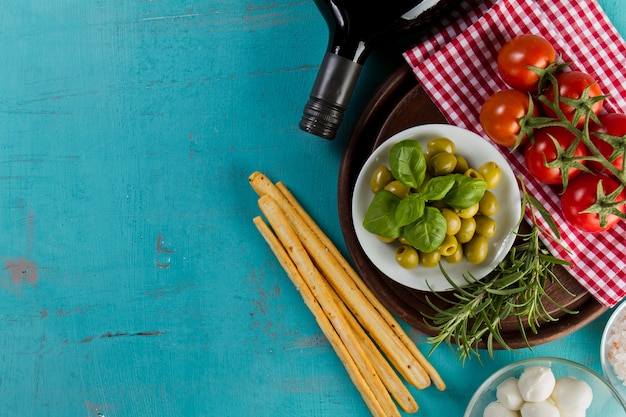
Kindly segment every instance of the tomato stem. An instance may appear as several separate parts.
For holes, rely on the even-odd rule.
[[[619,186],[616,190],[607,195],[604,191],[602,181],[599,181],[597,185],[596,196],[596,201],[588,208],[580,213],[594,213],[598,214],[600,221],[600,227],[604,228],[607,224],[607,219],[608,215],[614,215],[626,220],[626,214],[619,210],[619,207],[624,205],[625,200],[618,200],[618,198],[624,189],[623,185]]]
[[[595,203],[585,210],[584,213],[598,213],[602,226],[606,225],[608,215],[613,214],[622,218],[626,218],[620,209],[626,202],[616,199],[626,185],[626,165],[622,164],[621,168],[616,167],[613,163],[617,158],[626,158],[626,135],[619,137],[599,132],[594,132],[594,136],[610,144],[613,148],[613,152],[608,158],[602,154],[591,138],[590,127],[592,123],[601,127],[602,124],[594,111],[594,105],[607,99],[611,95],[590,96],[591,84],[585,88],[579,98],[575,99],[561,96],[557,79],[554,74],[570,64],[554,64],[545,69],[530,68],[540,76],[540,87],[537,94],[534,98],[529,95],[529,110],[520,123],[522,127],[518,141],[512,151],[521,143],[521,137],[527,136],[531,144],[534,143],[533,131],[550,127],[558,127],[566,129],[574,135],[574,141],[566,148],[561,147],[555,138],[549,135],[554,143],[557,153],[556,158],[548,163],[544,155],[544,165],[549,168],[558,168],[561,173],[561,183],[563,192],[569,184],[569,173],[571,169],[575,169],[586,172],[592,172],[586,165],[590,161],[601,165],[604,171],[617,179],[621,185],[615,192],[605,195],[602,190],[598,190]],[[553,116],[533,116],[534,104],[535,100],[550,110]],[[587,154],[583,156],[575,156],[575,151],[581,143],[587,148]],[[567,114],[563,111],[562,105],[568,106],[574,109],[573,113]]]

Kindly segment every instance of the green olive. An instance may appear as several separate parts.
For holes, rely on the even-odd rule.
[[[457,240],[454,236],[446,235],[443,242],[438,249],[440,255],[444,257],[453,255],[456,251],[459,245]]]
[[[483,164],[478,168],[478,173],[482,175],[483,179],[487,182],[488,189],[491,189],[498,185],[501,179],[502,174],[500,166],[495,162],[491,161]]]
[[[441,258],[441,254],[436,250],[434,251],[420,254],[420,258],[422,266],[429,267],[433,267],[437,266]]]
[[[460,228],[456,235],[457,241],[464,244],[470,241],[473,237],[475,233],[476,229],[476,220],[472,217],[470,218],[461,218],[461,223]]]
[[[483,262],[486,258],[488,253],[488,242],[487,238],[479,234],[475,234],[473,238],[469,242],[464,245],[464,251],[465,259],[469,262],[473,264],[479,264]]]
[[[370,182],[370,188],[373,193],[377,193],[383,189],[389,183],[393,180],[393,176],[391,172],[387,167],[383,165],[377,168],[372,175]]]
[[[479,208],[479,204],[478,202],[473,205],[467,208],[463,209],[455,209],[456,214],[461,218],[468,218],[472,217],[478,212]]]
[[[431,157],[431,161],[430,161],[432,172],[435,176],[445,175],[453,172],[456,166],[457,160],[453,153],[442,151]]]
[[[427,167],[430,167],[430,160],[432,156],[433,155],[431,155],[427,153],[423,153],[424,158]]]
[[[457,154],[456,156],[457,162],[454,172],[463,174],[464,173],[470,168],[469,164],[466,159],[462,156]]]
[[[486,190],[483,196],[479,202],[479,213],[488,216],[492,216],[496,214],[498,210],[498,203],[497,199],[494,194],[490,190]]]
[[[448,208],[444,208],[440,210],[442,214],[446,220],[447,225],[446,234],[452,236],[457,234],[460,229],[461,225],[461,221],[459,216],[452,210]]]
[[[453,141],[447,138],[443,137],[436,137],[438,138],[433,138],[428,141],[426,147],[426,152],[430,155],[434,155],[440,152],[447,152],[453,154],[456,152],[455,145]]]
[[[410,188],[399,181],[395,180],[394,180],[390,182],[383,188],[386,190],[391,192],[400,198],[406,198],[410,192]]]
[[[448,263],[453,264],[460,262],[463,258],[463,245],[458,244],[456,250],[453,254],[446,256],[443,257]]]
[[[484,180],[483,176],[477,170],[473,168],[470,168],[463,173],[463,174],[472,178],[483,180]]]
[[[403,245],[411,245],[408,241],[404,236],[400,236],[398,239],[399,243]]]
[[[385,243],[390,243],[396,240],[394,239],[396,238],[390,238],[378,235],[376,235],[378,239]]]
[[[416,267],[419,263],[419,255],[417,250],[411,246],[407,245],[403,245],[396,248],[395,253],[395,259],[399,265],[406,269],[411,269]]]
[[[478,215],[474,217],[476,224],[476,233],[481,235],[487,238],[493,237],[496,233],[497,227],[496,222],[493,218],[483,215]]]

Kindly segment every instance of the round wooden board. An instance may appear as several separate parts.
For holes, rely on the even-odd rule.
[[[402,65],[384,82],[368,103],[356,124],[348,143],[340,167],[338,189],[338,201],[340,222],[348,250],[356,269],[385,306],[398,317],[415,328],[429,335],[436,334],[430,326],[431,322],[426,316],[435,314],[426,297],[442,308],[447,304],[439,300],[431,294],[406,287],[392,280],[383,274],[368,260],[357,239],[353,226],[351,214],[352,191],[359,172],[364,162],[374,149],[392,135],[411,126],[429,123],[448,123],[418,83],[408,66]],[[579,313],[569,315],[548,304],[548,310],[559,320],[542,323],[537,334],[527,329],[526,335],[531,346],[535,346],[560,338],[577,330],[599,317],[606,309],[591,296],[579,283],[564,270],[556,271],[562,283],[574,296],[569,295],[557,285],[548,285],[547,293],[560,304]],[[514,319],[504,319],[501,335],[511,348],[524,348],[526,344]]]

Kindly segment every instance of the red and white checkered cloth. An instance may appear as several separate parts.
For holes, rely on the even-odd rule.
[[[552,43],[565,62],[573,62],[572,69],[578,69],[594,75],[605,94],[612,94],[604,106],[605,111],[626,113],[626,83],[624,69],[626,62],[626,44],[595,0],[486,0],[482,2],[475,0],[466,0],[439,26],[434,28],[426,40],[403,54],[421,85],[450,123],[472,130],[487,138],[478,121],[481,107],[486,98],[498,90],[508,88],[498,76],[496,60],[498,51],[505,42],[518,34],[533,33],[541,35]],[[562,243],[569,252],[547,239],[543,240],[552,252],[574,264],[568,271],[603,305],[612,307],[626,296],[626,221],[622,221],[612,230],[598,234],[582,233],[568,226],[560,213],[559,196],[551,189],[533,180],[525,168],[522,153],[501,149],[515,171],[522,173],[529,192],[542,202],[550,211],[560,228]]]

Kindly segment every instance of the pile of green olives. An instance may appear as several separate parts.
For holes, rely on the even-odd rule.
[[[471,167],[463,156],[456,153],[454,142],[448,138],[438,137],[428,140],[424,154],[427,165],[426,177],[422,187],[433,177],[451,174],[461,174],[484,180],[487,184],[487,189],[479,202],[466,209],[455,209],[440,201],[434,201],[432,205],[440,210],[447,223],[446,237],[438,249],[427,253],[420,252],[411,245],[401,236],[397,239],[390,240],[380,237],[384,241],[396,244],[395,257],[398,264],[405,268],[410,269],[420,265],[427,267],[437,266],[442,259],[454,265],[464,259],[471,264],[480,264],[486,259],[489,250],[488,239],[495,235],[497,225],[492,216],[498,212],[498,200],[491,190],[499,184],[502,175],[501,170],[497,163],[489,161],[476,168]],[[406,198],[413,190],[396,180],[387,166],[382,165],[376,169],[371,178],[370,185],[372,192],[376,193],[384,189],[389,191],[401,198]]]

